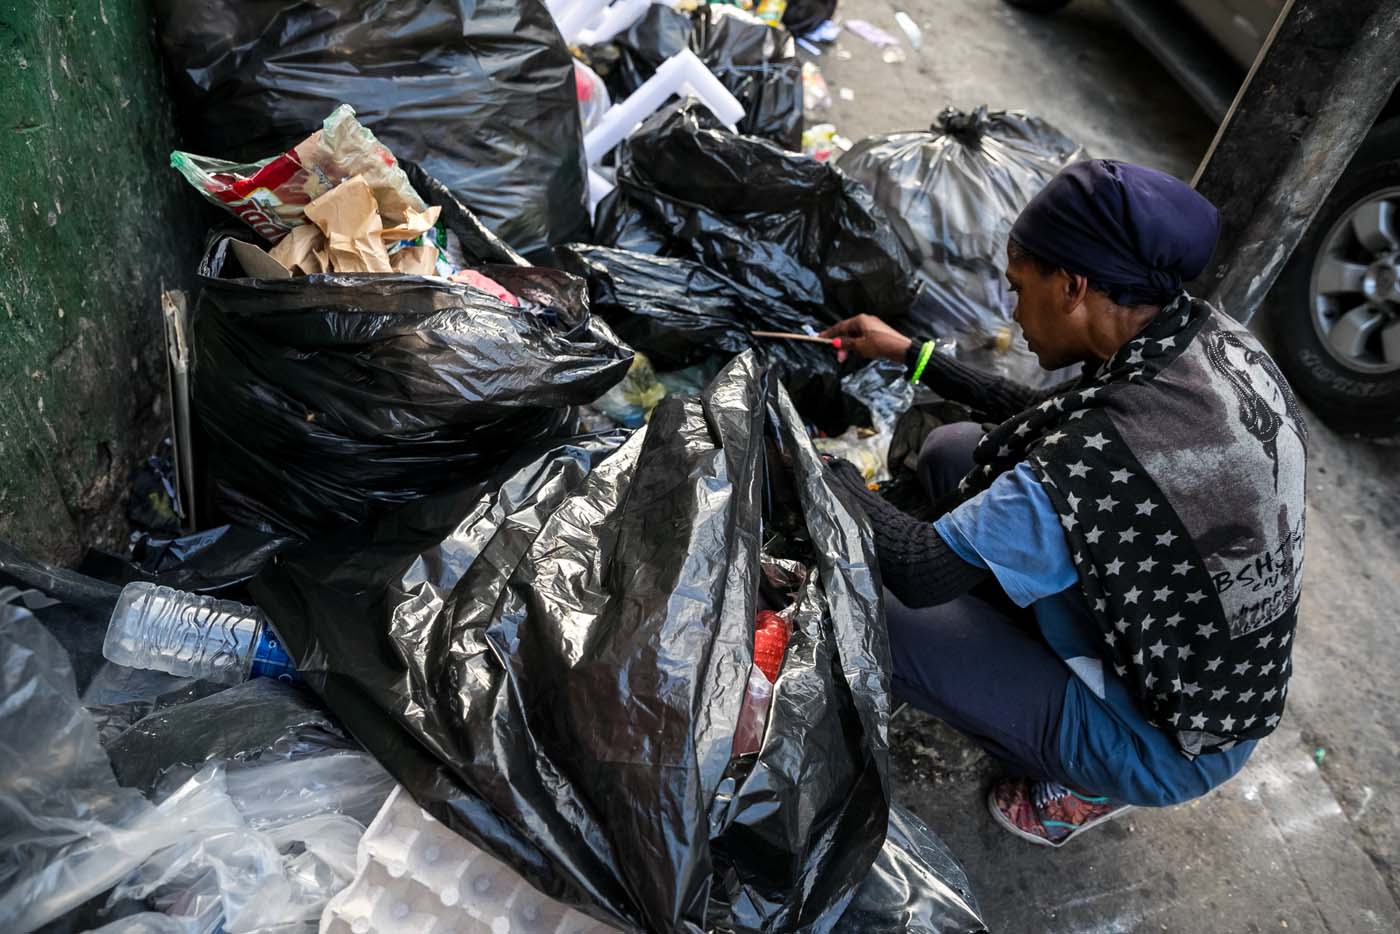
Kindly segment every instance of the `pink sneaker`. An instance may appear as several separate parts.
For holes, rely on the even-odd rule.
[[[1083,795],[1056,783],[1017,778],[996,783],[989,794],[988,803],[991,814],[1005,829],[1032,843],[1060,847],[1081,832],[1119,816],[1132,809],[1131,805],[1111,803],[1108,798]]]

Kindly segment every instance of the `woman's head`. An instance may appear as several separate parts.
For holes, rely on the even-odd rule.
[[[1069,166],[1047,184],[1024,209],[1012,229],[1008,251],[1008,279],[1018,295],[1017,318],[1044,366],[1052,367],[1113,354],[1121,344],[1105,346],[1122,333],[1126,342],[1161,307],[1180,293],[1183,283],[1202,274],[1213,252],[1220,228],[1216,208],[1182,181],[1155,170],[1107,160],[1091,160]]]

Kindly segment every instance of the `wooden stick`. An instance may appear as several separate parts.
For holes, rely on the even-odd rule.
[[[783,339],[825,344],[831,346],[839,345],[839,339],[827,338],[802,333],[762,331],[755,330],[750,332],[752,337],[768,339]]]

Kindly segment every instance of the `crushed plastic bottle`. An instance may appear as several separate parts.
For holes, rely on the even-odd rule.
[[[287,681],[298,680],[295,665],[259,610],[238,603],[185,592],[147,582],[133,582],[124,587],[115,607],[103,645],[103,656],[110,662],[132,668],[157,670],[181,677],[199,678],[234,685],[253,677],[272,677]]]

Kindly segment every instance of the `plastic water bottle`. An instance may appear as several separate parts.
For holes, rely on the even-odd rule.
[[[236,602],[185,592],[147,582],[134,582],[124,586],[114,610],[104,641],[103,654],[108,661],[133,668],[152,669],[183,677],[200,678],[228,684],[238,683],[253,677],[272,677],[287,681],[299,680],[295,666],[260,611]]]

